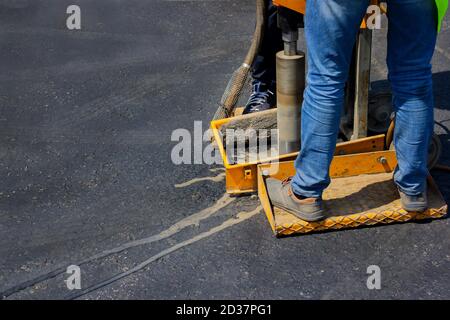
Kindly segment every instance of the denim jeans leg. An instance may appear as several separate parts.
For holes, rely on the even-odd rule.
[[[270,86],[275,84],[276,72],[276,53],[283,49],[283,44],[281,31],[277,25],[277,9],[272,0],[265,0],[267,8],[267,13],[265,29],[260,50],[255,58],[252,67],[252,79],[262,82]]]
[[[296,172],[292,182],[293,191],[297,194],[309,197],[321,197],[323,190],[330,184],[329,169],[335,148],[344,94],[344,88],[348,75],[352,52],[360,25],[369,4],[369,0],[308,0],[306,4],[305,25],[305,33],[307,48],[307,59],[308,65],[307,82],[302,109],[301,130],[301,151],[295,162]]]
[[[431,62],[437,37],[436,24],[437,24],[435,3],[431,0],[393,0],[388,2],[388,52],[387,61],[389,72],[389,79],[393,93],[393,103],[396,114],[396,126],[394,134],[394,143],[397,155],[398,163],[394,176],[394,180],[402,191],[410,195],[417,195],[424,191],[426,178],[428,174],[427,165],[428,148],[433,130],[433,106],[432,71]]]

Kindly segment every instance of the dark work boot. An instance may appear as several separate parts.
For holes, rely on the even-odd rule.
[[[254,80],[252,84],[252,93],[249,98],[242,114],[248,114],[261,111],[268,110],[276,105],[276,97],[275,93],[274,86],[270,86],[260,81]]]
[[[412,196],[406,194],[399,188],[400,199],[402,208],[407,211],[414,212],[421,212],[425,211],[428,207],[427,193],[426,191],[421,193],[422,194]]]
[[[267,178],[266,183],[269,197],[273,205],[283,209],[291,213],[300,219],[311,222],[321,220],[326,217],[322,199],[320,198],[307,198],[295,195],[292,190],[291,185],[291,178],[282,181],[272,178]]]

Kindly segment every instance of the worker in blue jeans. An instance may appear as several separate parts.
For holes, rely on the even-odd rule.
[[[348,76],[352,53],[360,25],[369,4],[369,0],[308,0],[306,4],[305,23],[305,32],[308,56],[307,86],[304,93],[301,124],[301,151],[295,162],[296,174],[292,179],[281,181],[271,178],[266,181],[272,203],[291,212],[300,218],[309,221],[316,221],[326,217],[322,201],[322,192],[330,184],[329,169],[335,149],[344,95],[344,87]],[[394,135],[394,141],[398,162],[398,166],[394,173],[394,180],[398,187],[403,208],[409,211],[424,211],[427,207],[426,185],[428,148],[433,129],[433,100],[431,59],[433,55],[437,34],[437,12],[434,0],[387,0],[388,8],[388,45],[387,64],[389,72],[388,78],[392,88],[396,123]]]

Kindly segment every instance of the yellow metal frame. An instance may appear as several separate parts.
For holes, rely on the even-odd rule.
[[[304,14],[306,9],[306,0],[273,0],[274,5],[279,6],[285,7],[300,13]],[[371,4],[374,5],[380,5],[380,0],[371,0]],[[361,28],[366,28],[366,18],[362,21]]]
[[[294,160],[297,156],[298,152],[288,154],[259,160],[253,162],[234,164],[230,164],[228,160],[220,132],[220,127],[226,123],[236,119],[235,117],[228,118],[217,120],[211,122],[211,128],[226,171],[226,191],[230,194],[239,194],[256,192],[258,188],[257,173],[257,165],[261,163],[270,163]],[[385,142],[385,134],[374,136],[336,144],[335,155],[344,155],[384,150]],[[241,118],[246,116],[237,116]]]
[[[364,212],[332,216],[332,211],[330,217],[318,222],[309,222],[299,219],[287,212],[272,206],[266,189],[265,178],[273,177],[281,180],[295,174],[295,170],[293,161],[275,164],[258,164],[258,195],[274,234],[278,237],[330,230],[335,230],[368,226],[434,218],[441,218],[447,214],[447,205],[430,175],[428,179],[429,195],[431,208],[422,213],[405,211],[400,207],[398,199],[388,202],[384,207],[370,208],[370,199],[383,197],[383,191],[392,197],[392,190],[381,190],[379,195],[367,194],[358,195],[365,207]],[[389,180],[391,180],[393,170],[397,163],[395,152],[388,150],[351,155],[335,156],[331,164],[330,173],[332,180],[348,177],[352,179],[368,179],[383,175],[389,174]],[[348,203],[349,199],[339,197],[337,199]],[[330,210],[338,210],[333,206]]]

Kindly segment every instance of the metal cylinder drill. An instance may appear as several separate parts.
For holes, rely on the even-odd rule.
[[[277,53],[276,58],[276,80],[277,104],[278,149],[280,155],[299,151],[300,147],[300,126],[301,106],[303,99],[303,93],[305,86],[305,54],[297,50],[298,30],[303,24],[302,20],[300,21],[298,14],[288,9],[283,8],[279,8],[278,17],[278,25],[282,32],[282,37],[284,44],[284,50]]]

